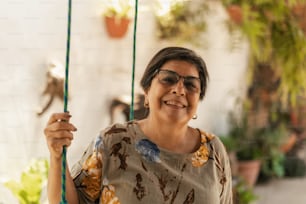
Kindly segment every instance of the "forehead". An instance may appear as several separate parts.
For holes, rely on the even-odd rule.
[[[199,77],[198,69],[197,69],[196,65],[193,64],[187,61],[181,60],[169,60],[171,61],[167,61],[163,66],[159,68],[161,69],[165,69],[169,70],[174,71],[183,76],[190,76]]]

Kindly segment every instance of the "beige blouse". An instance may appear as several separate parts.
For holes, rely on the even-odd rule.
[[[72,174],[78,193],[80,203],[123,204],[135,204],[140,203],[149,204],[153,203],[160,204],[232,204],[231,174],[230,169],[229,160],[223,145],[216,136],[201,131],[201,146],[196,152],[189,154],[179,154],[168,151],[159,147],[148,139],[141,130],[135,120],[124,124],[115,124],[106,129],[91,143],[81,159],[72,169]]]

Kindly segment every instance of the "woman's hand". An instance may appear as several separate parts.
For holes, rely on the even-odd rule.
[[[56,113],[52,114],[50,118],[44,131],[48,147],[50,152],[50,156],[55,159],[60,159],[63,150],[63,146],[70,146],[72,139],[73,141],[73,136],[72,131],[76,131],[77,130],[75,126],[69,122],[71,116],[69,113],[65,112],[66,113]]]

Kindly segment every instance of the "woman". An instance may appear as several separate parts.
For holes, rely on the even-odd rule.
[[[208,78],[206,66],[202,58],[191,50],[180,47],[167,47],[158,52],[149,63],[141,80],[141,84],[145,95],[145,107],[149,109],[146,119],[130,121],[124,124],[115,124],[102,131],[98,137],[94,139],[85,152],[82,158],[72,169],[71,174],[67,169],[67,199],[69,203],[119,203],[123,204],[150,203],[182,203],[232,204],[231,175],[229,161],[224,147],[216,136],[195,128],[188,126],[188,122],[195,117],[199,101],[205,96]],[[61,155],[63,145],[69,146],[73,137],[71,132],[77,130],[69,121],[70,113],[58,113],[52,115],[45,130],[46,139],[50,152],[50,169],[48,183],[48,196],[51,204],[58,204],[60,199],[61,173]]]

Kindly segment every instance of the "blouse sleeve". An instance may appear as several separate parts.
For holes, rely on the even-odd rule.
[[[231,169],[228,155],[224,146],[218,137],[215,137],[214,140],[215,152],[215,156],[216,162],[219,172],[219,181],[222,187],[222,189],[220,193],[220,204],[232,204],[233,202],[232,189],[232,182]]]
[[[101,146],[104,146],[102,141],[101,136],[99,136],[93,140],[87,148],[82,157],[72,168],[71,173],[78,195],[80,204],[92,204],[96,203],[99,199],[101,192],[101,188],[102,168],[103,164],[102,163],[102,155]]]

